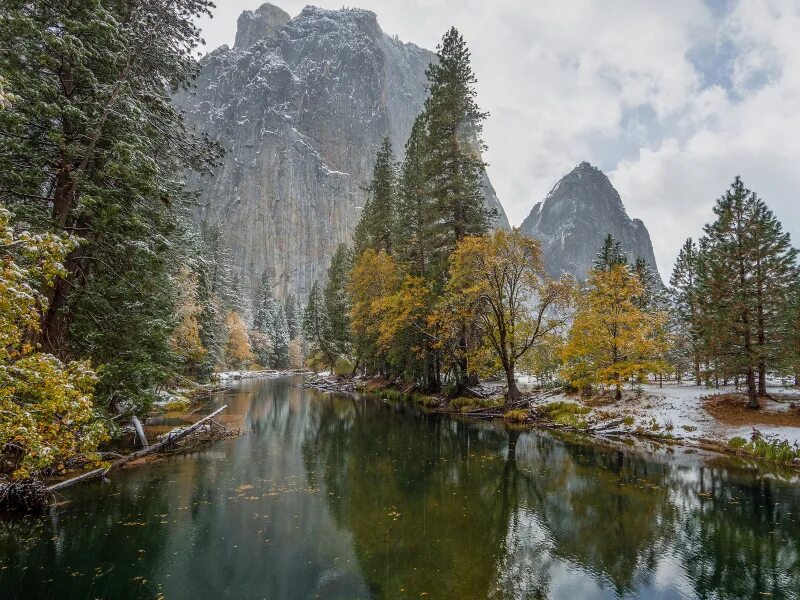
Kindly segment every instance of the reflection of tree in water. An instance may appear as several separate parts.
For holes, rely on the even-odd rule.
[[[711,465],[700,469],[699,480],[691,486],[695,492],[705,492],[709,497],[704,500],[695,494],[683,494],[682,519],[677,534],[686,569],[699,598],[797,598],[800,591],[800,488],[796,485],[786,484],[755,472],[737,471]]]
[[[559,576],[559,594],[568,579],[614,596],[669,590],[706,597],[758,597],[761,591],[786,598],[789,590],[798,589],[800,545],[800,490],[784,486],[775,497],[775,481],[737,476],[735,472],[705,468],[703,478],[698,477],[701,461],[693,459],[666,461],[664,457],[538,432],[522,433],[422,415],[393,415],[410,409],[348,399],[318,401],[315,434],[304,447],[307,471],[320,474],[336,522],[353,533],[355,551],[372,591],[381,597],[416,597],[423,591],[434,597],[549,597]],[[711,490],[714,500],[702,501],[699,493]]]
[[[516,446],[517,482],[519,486],[516,496],[519,500],[510,530],[525,536],[507,541],[510,553],[500,572],[500,587],[526,590],[526,594],[540,595],[529,591],[538,589],[538,582],[530,583],[531,570],[521,568],[519,564],[529,560],[533,545],[540,555],[542,546],[548,548],[548,555],[539,557],[540,568],[547,568],[552,561],[560,560],[579,565],[611,585],[618,595],[633,591],[648,583],[662,553],[664,544],[660,530],[673,516],[667,490],[661,486],[669,468],[663,463],[650,463],[635,455],[583,444],[566,442],[541,433],[524,435]]]
[[[400,418],[393,411],[405,412],[403,407],[392,408],[369,401],[315,400],[319,417],[318,434],[305,445],[307,470],[321,474],[335,520],[353,534],[355,552],[372,592],[379,597],[419,597],[423,592],[434,598],[487,598],[494,578],[494,568],[502,555],[509,519],[509,502],[501,501],[505,493],[503,461],[506,436],[502,429],[477,427],[460,422],[417,414]]]

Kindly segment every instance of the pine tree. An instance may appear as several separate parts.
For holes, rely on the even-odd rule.
[[[465,236],[485,234],[488,230],[494,214],[485,207],[482,185],[482,177],[485,166],[480,154],[486,149],[482,139],[482,124],[487,115],[477,107],[475,86],[477,81],[470,65],[470,53],[463,38],[455,28],[450,28],[437,48],[438,62],[430,65],[427,75],[431,92],[425,104],[424,119],[426,130],[423,171],[425,189],[431,196],[433,212],[431,219],[433,234],[431,260],[438,286],[442,289],[447,276],[448,258],[458,244]]]
[[[325,306],[325,300],[319,285],[315,280],[310,291],[303,317],[303,333],[304,339],[309,348],[308,354],[310,366],[314,367],[318,362],[332,368],[335,362],[334,352],[329,341],[330,333],[330,326]]]
[[[274,368],[281,369],[285,369],[291,367],[290,348],[290,339],[287,321],[284,306],[278,302],[276,307],[274,337],[273,346],[274,358]]]
[[[208,12],[212,3],[201,0],[171,0],[164,2],[89,0],[82,2],[9,2],[3,4],[0,26],[0,69],[13,99],[0,114],[0,190],[17,219],[30,223],[39,232],[80,231],[84,241],[65,261],[66,273],[55,281],[38,338],[42,345],[58,356],[85,356],[103,367],[96,395],[110,405],[119,399],[147,401],[150,390],[172,373],[175,359],[170,344],[174,297],[169,260],[179,209],[188,197],[183,188],[186,168],[204,168],[213,162],[214,148],[188,131],[171,103],[172,92],[188,83],[196,68],[194,50],[201,41],[195,18]]]
[[[289,336],[291,340],[297,339],[302,333],[302,310],[295,296],[292,293],[288,294],[284,304],[288,328]]]
[[[420,115],[415,121],[405,149],[405,159],[401,168],[397,205],[396,227],[394,247],[399,260],[403,262],[410,274],[428,279],[430,267],[433,219],[432,199],[428,191],[424,177],[425,147],[426,128],[424,115]]]
[[[609,270],[618,265],[628,265],[628,260],[620,244],[611,234],[607,234],[602,247],[598,253],[593,265],[594,270]]]
[[[682,247],[680,251],[670,279],[672,306],[679,324],[677,328],[682,338],[686,340],[686,347],[692,367],[696,385],[701,385],[702,340],[700,307],[698,295],[698,245],[689,237]]]
[[[766,377],[769,364],[775,365],[781,361],[784,327],[782,312],[790,297],[792,289],[798,280],[797,250],[792,247],[789,233],[783,231],[781,224],[760,198],[754,198],[752,224],[748,232],[753,250],[756,329],[756,350],[758,354],[758,394],[766,397]]]
[[[717,202],[714,208],[716,220],[704,228],[705,235],[700,244],[698,290],[704,300],[703,321],[702,325],[709,354],[718,358],[725,373],[735,375],[743,374],[747,385],[748,405],[753,408],[759,407],[756,374],[759,361],[758,342],[758,322],[756,297],[755,254],[750,231],[755,225],[753,218],[755,213],[756,197],[737,177],[730,189]]]
[[[356,257],[368,248],[378,251],[383,250],[390,254],[392,253],[395,216],[397,197],[397,169],[395,157],[388,136],[383,142],[377,154],[372,179],[367,189],[369,196],[354,235],[354,249]]]
[[[347,284],[352,264],[351,253],[345,244],[341,244],[334,255],[328,270],[327,281],[324,292],[325,311],[329,326],[328,340],[332,349],[338,354],[343,356],[348,354],[350,350],[350,321],[349,317],[350,307],[349,296],[347,290]]]
[[[782,365],[784,372],[792,376],[796,387],[800,387],[800,278],[791,288],[785,305],[783,309],[783,356]]]

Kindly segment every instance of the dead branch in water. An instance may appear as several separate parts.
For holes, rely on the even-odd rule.
[[[80,482],[104,477],[110,472],[121,468],[132,461],[157,452],[167,450],[179,441],[197,431],[206,423],[222,412],[228,406],[225,405],[185,429],[174,430],[166,435],[157,443],[149,446],[115,461],[110,466],[93,470],[73,478],[58,483],[48,487],[47,492],[52,493],[66,488]]]

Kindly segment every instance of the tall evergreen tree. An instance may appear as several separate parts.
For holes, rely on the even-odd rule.
[[[681,248],[671,276],[670,283],[672,294],[672,307],[679,321],[681,334],[687,341],[686,346],[692,366],[696,385],[701,385],[701,359],[702,335],[700,327],[700,308],[698,296],[698,249],[697,244],[689,237]]]
[[[293,340],[299,337],[302,333],[302,311],[298,303],[296,298],[293,294],[289,293],[284,303],[288,329],[289,338]]]
[[[798,280],[797,250],[792,247],[789,233],[783,231],[782,226],[773,213],[760,198],[754,197],[752,208],[752,224],[748,232],[753,253],[756,329],[756,347],[758,355],[758,395],[766,396],[766,381],[768,366],[777,364],[781,360],[782,340],[785,330],[782,318],[783,310],[789,300],[792,289]]]
[[[753,220],[756,197],[737,177],[730,189],[717,202],[714,208],[716,220],[704,228],[705,235],[701,242],[701,251],[699,261],[699,294],[705,298],[703,327],[709,344],[718,346],[716,353],[720,358],[727,372],[735,375],[744,374],[747,388],[749,406],[755,408],[759,407],[756,374],[759,361],[757,334],[756,280],[754,276],[755,256],[750,230],[754,225]]]
[[[408,272],[415,276],[428,278],[430,268],[433,218],[432,198],[429,193],[424,176],[426,127],[424,115],[420,115],[415,121],[405,148],[405,159],[401,168],[398,193],[395,238],[394,247],[399,260],[403,262]]]
[[[325,311],[328,319],[329,329],[328,339],[333,350],[340,355],[346,355],[350,350],[350,304],[347,284],[352,264],[351,252],[346,245],[340,244],[332,259],[327,276],[327,281],[324,292]]]
[[[482,124],[487,115],[477,106],[475,86],[477,81],[470,65],[470,53],[462,36],[454,27],[444,35],[442,42],[437,48],[438,62],[430,65],[427,75],[431,92],[425,104],[424,121],[427,129],[423,169],[426,190],[430,193],[434,211],[431,221],[434,234],[431,261],[441,290],[447,277],[448,261],[458,242],[467,236],[484,234],[488,231],[493,215],[485,206],[482,187],[482,177],[485,166],[480,154],[485,148],[482,138]]]
[[[390,141],[387,136],[383,142],[377,154],[372,179],[367,189],[369,196],[354,235],[354,248],[356,257],[368,248],[378,251],[382,250],[390,254],[392,253],[395,215],[397,198],[397,165]]]
[[[274,357],[274,368],[281,369],[285,369],[291,367],[290,350],[289,346],[290,340],[288,326],[284,307],[282,303],[277,303],[276,307],[273,345]]]
[[[195,20],[212,6],[207,0],[42,2],[4,0],[0,9],[0,69],[13,99],[0,114],[0,197],[20,219],[40,232],[79,232],[83,242],[65,261],[66,272],[56,280],[39,332],[41,345],[58,356],[85,356],[103,367],[97,392],[108,404],[139,397],[171,372],[170,338],[175,295],[171,289],[170,240],[176,229],[177,210],[186,196],[183,187],[185,168],[204,168],[212,159],[211,147],[188,132],[170,100],[172,92],[188,83],[196,68],[194,52],[201,39]]]
[[[309,348],[308,354],[310,359],[316,358],[332,368],[336,360],[330,341],[330,325],[325,306],[325,299],[318,283],[315,281],[310,291],[303,317],[303,333],[304,339]]]
[[[593,265],[595,270],[600,270],[607,271],[618,265],[628,265],[628,260],[619,241],[615,240],[613,236],[609,233],[606,237],[603,245],[598,253]]]

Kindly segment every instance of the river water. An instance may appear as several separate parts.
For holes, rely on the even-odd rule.
[[[371,398],[335,396],[298,388],[298,379],[244,381],[216,401],[228,403],[230,415],[239,415],[248,433],[195,454],[114,475],[110,483],[74,487],[47,516],[0,522],[0,598],[326,599],[617,598],[797,598],[800,593],[800,484],[725,459],[651,447],[633,447],[433,416]]]

